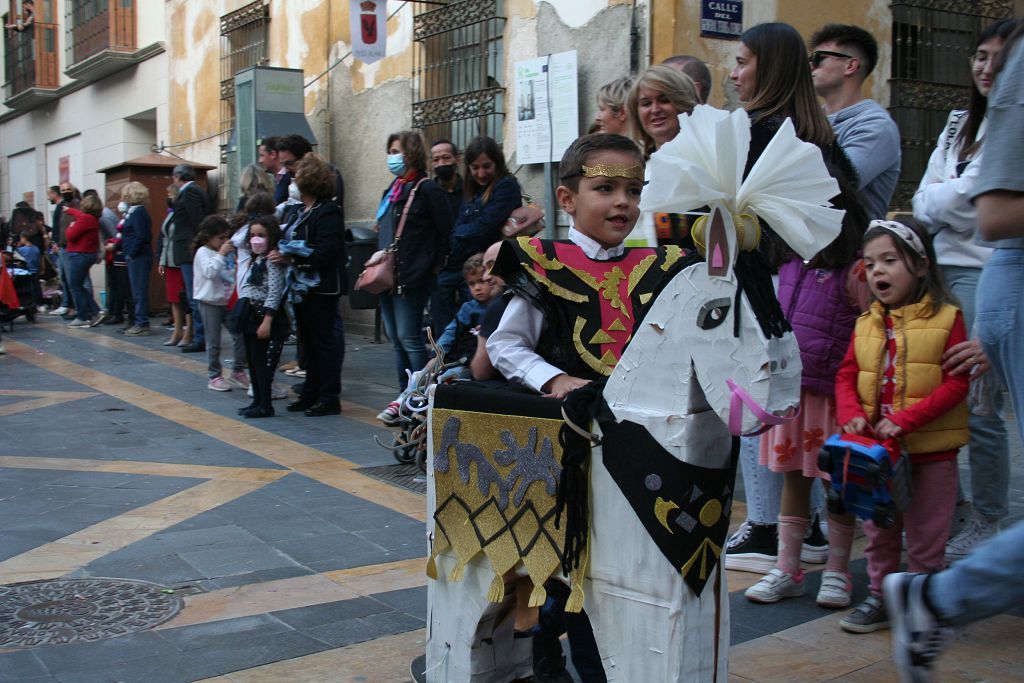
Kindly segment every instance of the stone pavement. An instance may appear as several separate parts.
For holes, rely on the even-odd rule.
[[[311,418],[284,413],[270,420],[245,421],[235,413],[247,400],[238,389],[222,395],[205,389],[205,356],[161,347],[162,337],[124,338],[107,327],[71,331],[52,318],[4,334],[8,354],[0,358],[0,416],[5,429],[0,448],[0,584],[78,577],[142,580],[158,584],[183,607],[156,627],[111,638],[0,649],[0,681],[381,681],[408,681],[408,662],[423,650],[426,599],[423,495],[375,477],[395,461],[371,439],[385,434],[373,417],[395,394],[390,348],[350,337],[345,364],[343,417]],[[893,681],[887,632],[852,637],[838,630],[840,614],[818,608],[813,601],[821,566],[809,567],[809,596],[773,606],[754,606],[741,593],[758,576],[729,571],[732,609],[731,681]],[[943,680],[1012,680],[1024,666],[1019,640],[1024,614],[1017,612],[967,628],[942,663]],[[1011,518],[1024,518],[1024,470],[1015,429]],[[860,595],[865,581],[860,540],[854,566]],[[92,619],[111,615],[103,607]]]

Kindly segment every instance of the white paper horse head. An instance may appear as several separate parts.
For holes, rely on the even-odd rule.
[[[749,144],[749,119],[744,111],[729,113],[700,105],[691,116],[680,115],[681,133],[652,156],[650,180],[641,200],[642,210],[684,213],[708,205],[711,213],[694,230],[694,238],[706,259],[683,268],[657,296],[606,385],[603,396],[616,417],[643,424],[664,447],[690,463],[701,458],[693,416],[712,409],[733,434],[749,434],[781,421],[778,417],[793,413],[799,402],[801,366],[796,338],[782,319],[768,274],[739,252],[755,248],[760,235],[755,215],[767,219],[781,238],[806,259],[811,257],[838,235],[843,213],[827,206],[829,199],[839,193],[837,183],[826,171],[819,149],[797,139],[787,120],[744,181],[741,177]]]

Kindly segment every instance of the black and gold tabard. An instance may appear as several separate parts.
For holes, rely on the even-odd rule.
[[[503,278],[515,292],[535,305],[544,315],[544,323],[536,351],[547,362],[570,375],[588,379],[596,379],[610,375],[632,334],[639,313],[669,269],[683,255],[679,247],[651,248],[627,248],[621,256],[601,261],[588,258],[581,247],[569,241],[557,241],[522,237],[504,242],[493,271]]]

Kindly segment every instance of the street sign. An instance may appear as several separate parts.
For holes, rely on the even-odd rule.
[[[721,38],[735,40],[739,38],[743,31],[743,0],[702,0],[701,36],[706,37]]]

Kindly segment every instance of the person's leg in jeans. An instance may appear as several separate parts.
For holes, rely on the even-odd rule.
[[[976,329],[992,368],[1004,380],[1016,416],[1020,416],[1024,410],[1024,355],[1018,335],[1024,330],[1024,249],[996,249],[983,271],[978,287],[976,318]],[[1024,439],[1024,420],[1018,419],[1018,427]]]
[[[205,342],[204,322],[201,316],[197,301],[192,297],[193,289],[193,263],[187,263],[180,266],[181,273],[184,281],[184,289],[188,305],[188,312],[191,312],[193,329],[192,339],[193,343],[200,344]]]
[[[759,463],[760,437],[741,437],[740,462],[747,507],[747,519],[753,524],[772,525],[776,524],[779,516],[783,477]]]
[[[408,356],[399,340],[396,321],[395,302],[397,295],[387,294],[382,294],[379,299],[381,310],[381,317],[385,333],[392,344],[394,350],[395,362],[399,387],[401,391],[405,391],[408,383],[408,377],[406,369],[413,371],[419,370],[421,368],[412,368]]]
[[[400,346],[410,370],[415,371],[422,369],[426,365],[428,353],[423,340],[423,312],[429,296],[429,290],[424,288],[406,290],[402,295],[393,297],[396,335],[396,344]],[[399,368],[400,372],[404,375],[404,368]]]
[[[222,306],[213,305],[200,301],[199,304],[202,316],[206,322],[206,346],[208,365],[208,376],[211,381],[222,376],[222,365],[220,357],[221,351],[221,332],[224,312],[226,308]]]
[[[95,261],[95,256],[90,253],[68,252],[67,257],[69,283],[74,301],[77,319],[84,321],[90,319],[97,307],[84,287],[84,283],[89,269]]]
[[[73,295],[71,285],[70,287],[68,253],[66,248],[60,248],[58,252],[58,272],[62,295],[61,306],[70,309],[74,307]]]
[[[974,404],[969,418],[970,435],[969,450],[969,461],[971,476],[971,497],[975,511],[990,522],[996,522],[1008,515],[1009,459],[1006,426],[1001,414],[1002,391],[992,391],[993,404],[988,414],[977,414]],[[949,266],[942,267],[950,288],[959,301],[966,328],[971,335],[975,319],[977,285],[981,275],[981,269]]]
[[[130,286],[133,301],[134,325],[140,327],[149,327],[149,307],[148,303],[149,287],[149,280],[153,257],[148,253],[141,256],[131,258],[127,261]]]

